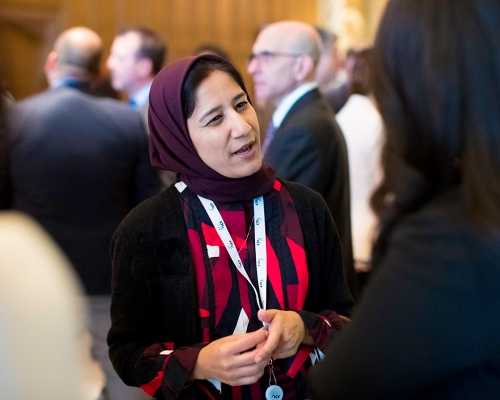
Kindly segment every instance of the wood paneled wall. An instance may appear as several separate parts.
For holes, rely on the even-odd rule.
[[[20,99],[44,89],[46,85],[43,79],[43,62],[57,34],[67,28],[78,25],[88,26],[102,36],[105,48],[105,56],[103,60],[103,69],[106,73],[104,62],[116,32],[125,26],[144,25],[156,30],[167,42],[169,51],[168,62],[189,54],[199,45],[207,42],[219,45],[227,51],[234,62],[244,74],[249,87],[251,82],[246,74],[246,57],[251,51],[251,47],[255,37],[262,25],[284,19],[295,19],[314,24],[316,20],[316,0],[0,0],[0,48],[3,67],[2,74],[15,98]]]

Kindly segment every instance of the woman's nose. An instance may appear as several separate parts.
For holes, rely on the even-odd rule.
[[[231,121],[231,132],[232,136],[236,137],[247,134],[251,131],[252,127],[247,121],[243,115],[235,111],[234,110],[233,115]]]

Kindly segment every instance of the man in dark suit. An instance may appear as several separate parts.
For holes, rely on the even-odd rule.
[[[87,28],[77,27],[63,32],[58,38],[46,61],[45,72],[51,89],[16,104],[10,119],[10,169],[12,184],[12,207],[31,215],[41,224],[62,248],[80,276],[89,299],[93,323],[91,327],[97,354],[107,374],[110,399],[136,399],[111,370],[105,341],[109,322],[111,260],[109,254],[109,245],[112,235],[121,221],[136,204],[158,192],[159,184],[156,174],[149,161],[146,133],[139,113],[131,110],[127,105],[112,99],[98,98],[85,93],[98,72],[102,48],[100,36]]]
[[[272,100],[276,107],[263,147],[264,160],[275,170],[278,177],[304,184],[320,193],[325,198],[333,217],[342,243],[344,268],[351,291],[356,295],[357,290],[353,265],[350,212],[348,165],[345,140],[331,110],[319,92],[315,77],[315,70],[320,54],[320,38],[316,30],[310,25],[296,21],[283,21],[268,25],[259,34],[253,46],[253,50],[247,72],[253,76],[256,96],[259,100]]]
[[[114,40],[106,64],[111,73],[111,83],[113,88],[118,91],[123,91],[127,94],[129,101],[133,108],[140,111],[147,126],[147,122],[149,105],[149,92],[153,79],[162,67],[166,55],[167,49],[166,44],[155,31],[145,27],[137,27],[135,28],[130,28],[120,31]]]
[[[141,113],[147,132],[149,133],[148,125],[149,93],[153,79],[162,67],[167,51],[167,45],[156,32],[146,27],[139,26],[122,30],[114,39],[106,65],[111,74],[111,83],[114,90],[123,91],[127,94],[130,105]],[[176,174],[170,171],[157,171],[165,188],[176,182]]]

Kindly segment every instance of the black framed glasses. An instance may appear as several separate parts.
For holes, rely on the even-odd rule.
[[[256,54],[250,54],[247,59],[248,64],[249,64],[254,60],[256,60],[260,62],[269,62],[275,58],[276,57],[289,57],[296,58],[301,56],[303,54],[292,53],[274,52],[268,51],[264,51]]]

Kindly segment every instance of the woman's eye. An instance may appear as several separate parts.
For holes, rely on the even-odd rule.
[[[241,101],[243,102],[239,102],[236,106],[237,109],[240,109],[246,107],[246,106],[248,103],[248,101]]]
[[[222,117],[222,115],[218,114],[220,115],[217,115],[213,118],[207,123],[207,126],[211,125],[215,125]]]

